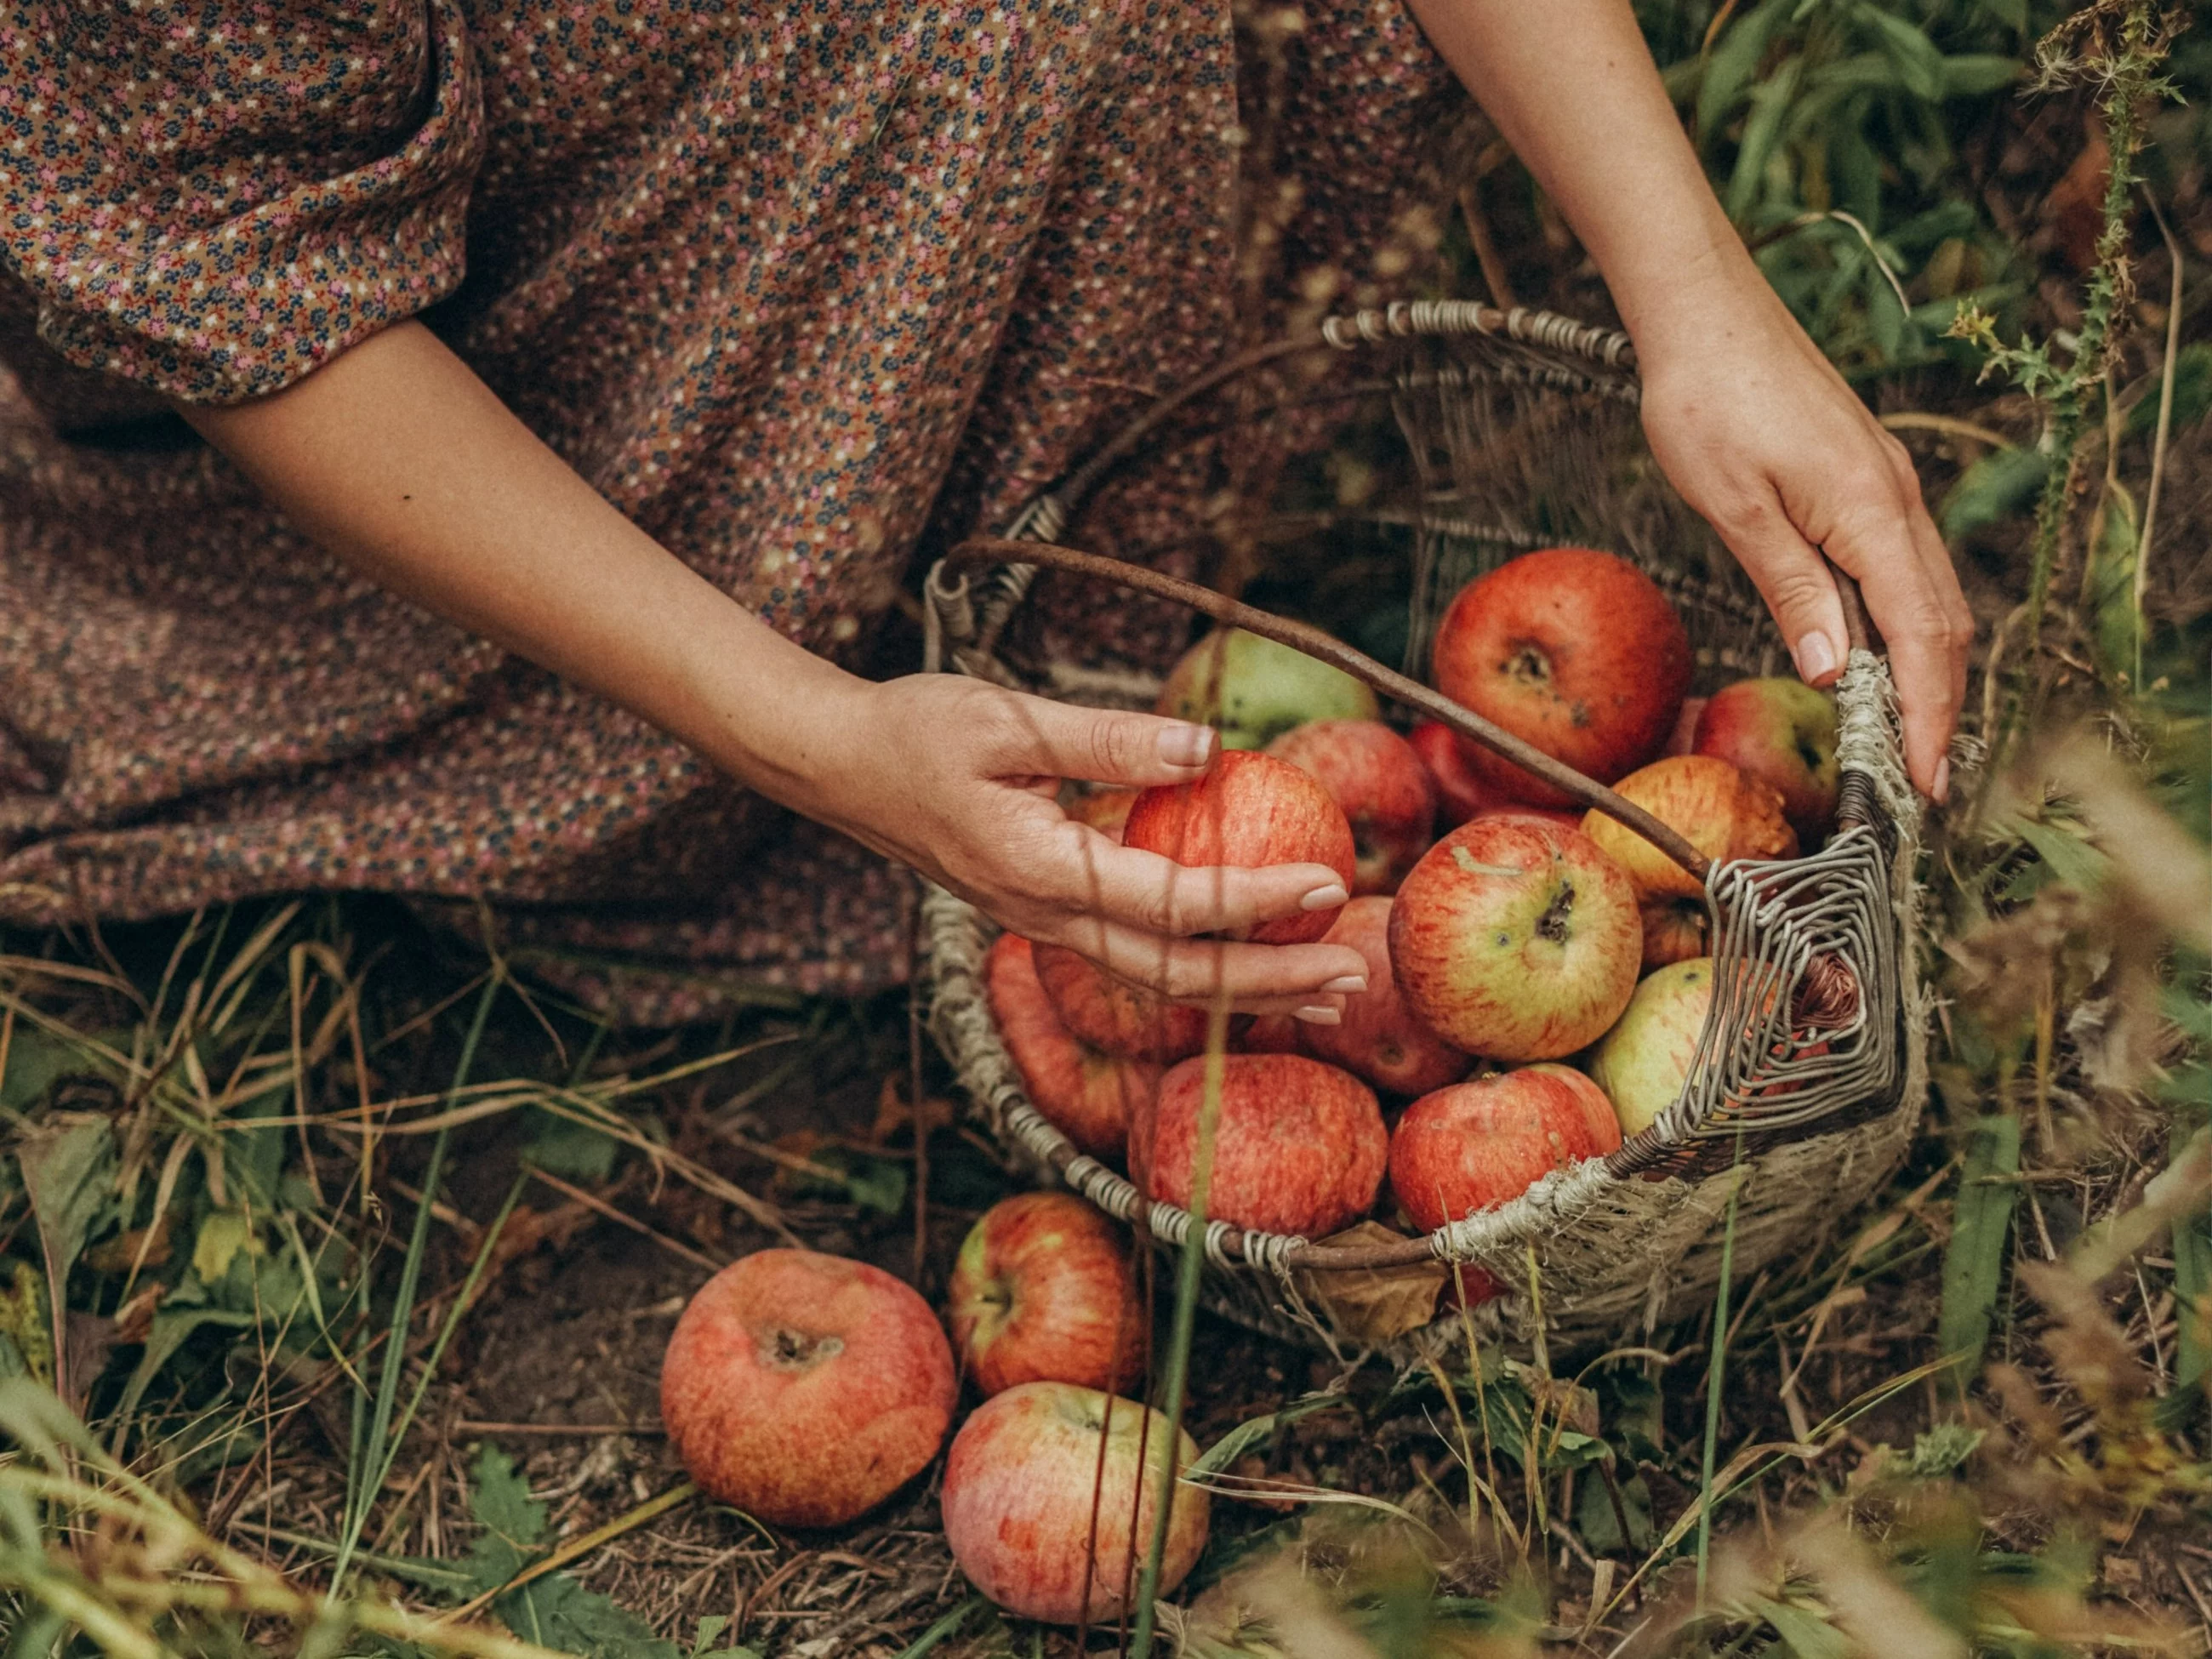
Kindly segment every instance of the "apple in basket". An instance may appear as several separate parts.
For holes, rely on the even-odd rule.
[[[1711,918],[1702,896],[1664,896],[1644,900],[1639,908],[1644,940],[1642,967],[1646,975],[1662,967],[1711,953]]]
[[[1310,1055],[1348,1070],[1377,1088],[1401,1095],[1419,1096],[1460,1079],[1473,1068],[1474,1057],[1437,1037],[1412,1010],[1395,983],[1388,942],[1393,900],[1374,896],[1356,898],[1343,907],[1326,940],[1358,949],[1369,962],[1368,990],[1346,999],[1340,1024],[1299,1026],[1299,1040]]]
[[[1216,629],[1189,649],[1171,671],[1154,705],[1158,714],[1217,726],[1224,750],[1260,749],[1291,727],[1310,721],[1334,719],[1373,720],[1380,711],[1376,696],[1364,682],[1304,653],[1242,629]]]
[[[1485,806],[1474,816],[1478,819],[1504,818],[1549,824],[1565,829],[1582,830],[1584,814],[1581,811],[1511,803]]]
[[[1694,741],[1698,722],[1710,699],[1699,696],[1689,696],[1684,701],[1674,727],[1663,749],[1663,755],[1682,755],[1694,752]]]
[[[1681,620],[1658,586],[1633,565],[1611,554],[1588,549],[1553,548],[1525,554],[1468,584],[1453,599],[1439,625],[1431,656],[1435,683],[1446,696],[1589,777],[1608,783],[1658,754],[1675,725],[1690,679],[1692,653]],[[1571,805],[1564,793],[1470,741],[1462,745],[1473,772],[1500,793],[1538,805]]]
[[[1125,981],[1067,947],[1038,943],[1032,947],[1031,959],[1036,976],[1059,1020],[1071,1035],[1090,1047],[1113,1057],[1169,1063],[1204,1049],[1207,1016],[1205,1010],[1173,1003],[1152,990]]]
[[[934,1314],[915,1291],[883,1271],[860,1262],[800,1249],[757,1251],[721,1270],[696,1292],[679,1319],[664,1358],[660,1388],[662,1416],[672,1445],[694,1481],[712,1498],[775,1526],[841,1526],[875,1506],[928,1464],[941,1444],[957,1400],[953,1356]]]
[[[1373,1091],[1343,1070],[1301,1055],[1228,1054],[1224,1060],[1207,1213],[1245,1229],[1319,1238],[1338,1231],[1371,1209],[1386,1167],[1389,1139]],[[1142,1194],[1187,1208],[1190,1201],[1208,1061],[1203,1055],[1181,1063],[1166,1073],[1152,1109],[1133,1125],[1130,1143],[1130,1176]]]
[[[1611,1101],[1624,1137],[1645,1130],[1680,1093],[1688,1077],[1712,997],[1714,961],[1699,957],[1672,963],[1650,975],[1638,986],[1620,1020],[1600,1042],[1586,1060],[1587,1072]]]
[[[1060,1624],[1109,1624],[1130,1605],[1155,1530],[1163,1487],[1173,1493],[1158,1593],[1170,1594],[1183,1581],[1205,1548],[1210,1503],[1204,1491],[1169,1480],[1198,1457],[1194,1440],[1145,1405],[1067,1383],[1036,1381],[994,1395],[970,1416],[954,1439],[943,1475],[941,1512],[945,1540],[960,1568],[985,1596],[1017,1616]]]
[[[1135,1386],[1145,1376],[1148,1328],[1125,1230],[1081,1198],[1062,1191],[1018,1194],[991,1206],[969,1231],[957,1259],[947,1296],[952,1340],[965,1373],[987,1396],[1023,1383],[1046,1379],[1115,1391]]]
[[[1025,1091],[1037,1111],[1080,1150],[1097,1157],[1115,1154],[1124,1150],[1130,1119],[1157,1087],[1161,1067],[1152,1061],[1117,1057],[1079,1041],[1061,1023],[1037,975],[1031,942],[1007,933],[994,941],[985,958],[985,981],[989,1004],[1008,1054],[1021,1074]]]
[[[1377,720],[1329,720],[1302,725],[1273,741],[1265,751],[1308,771],[1324,786],[1347,818],[1355,840],[1355,877],[1351,890],[1357,895],[1391,892],[1430,844],[1436,811],[1436,798],[1428,772],[1407,740]]]
[[[1389,1181],[1395,1199],[1415,1224],[1426,1231],[1516,1198],[1552,1171],[1618,1149],[1621,1139],[1611,1103],[1589,1079],[1564,1065],[1539,1064],[1473,1079],[1426,1095],[1407,1108],[1391,1139]]]
[[[1725,688],[1709,701],[1696,726],[1692,752],[1728,761],[1745,775],[1772,787],[1782,797],[1784,813],[1802,842],[1810,844],[1824,836],[1836,811],[1840,778],[1837,753],[1837,715],[1832,696],[1793,678],[1744,679]]]
[[[1323,864],[1336,872],[1348,892],[1354,880],[1355,841],[1345,814],[1320,781],[1297,766],[1266,753],[1224,752],[1206,775],[1186,783],[1147,788],[1133,805],[1123,831],[1126,847],[1162,854],[1187,867],[1224,866],[1251,869],[1294,863]],[[1284,945],[1316,941],[1325,934],[1336,913],[1332,908],[1262,922],[1237,934],[1255,943]]]
[[[1635,897],[1626,876],[1587,835],[1548,824],[1503,817],[1478,818],[1449,833],[1432,848],[1403,884],[1390,912],[1389,947],[1397,985],[1416,1016],[1442,1039],[1469,1053],[1508,1061],[1554,1059],[1585,1048],[1613,1023],[1632,994],[1643,947]]]
[[[1474,774],[1457,733],[1441,721],[1431,718],[1416,723],[1407,738],[1428,772],[1437,803],[1437,827],[1448,830],[1467,821],[1485,807],[1496,803],[1501,797]]]
[[[1664,757],[1619,781],[1616,793],[1683,835],[1699,852],[1716,860],[1784,859],[1796,854],[1797,842],[1784,815],[1782,796],[1773,787],[1711,756]],[[1698,898],[1705,891],[1700,881],[1650,842],[1595,808],[1584,818],[1585,831],[1626,873],[1641,903],[1664,897]]]

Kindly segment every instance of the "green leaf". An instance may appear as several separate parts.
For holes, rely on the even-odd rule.
[[[240,1328],[250,1327],[256,1322],[251,1313],[210,1307],[189,1307],[159,1310],[153,1316],[143,1350],[117,1407],[117,1417],[126,1418],[135,1412],[150,1384],[185,1342],[197,1330],[210,1325]]]
[[[44,1123],[21,1132],[16,1154],[54,1278],[64,1281],[81,1253],[94,1219],[112,1197],[117,1157],[112,1129],[105,1117],[84,1116],[64,1121]]]
[[[1275,1411],[1252,1418],[1231,1428],[1199,1456],[1186,1473],[1193,1474],[1211,1474],[1228,1468],[1251,1447],[1273,1436],[1279,1430],[1325,1408],[1347,1403],[1342,1395],[1314,1393]]]
[[[1620,1508],[1617,1513],[1611,1492],[1602,1479],[1583,1480],[1577,1488],[1577,1528],[1589,1548],[1598,1554],[1612,1554],[1628,1550],[1648,1551],[1656,1534],[1652,1522],[1650,1490],[1642,1476],[1637,1474],[1620,1484]],[[1625,1534],[1620,1522],[1625,1513],[1628,1528]]]
[[[1969,54],[1947,57],[1942,59],[1943,96],[1949,97],[1984,95],[2005,89],[2019,77],[2023,67],[2019,59],[1996,54]]]
[[[42,1030],[20,1025],[9,1042],[5,1075],[0,1075],[0,1109],[14,1112],[24,1111],[41,1099],[54,1083],[68,1074],[86,1070],[86,1060],[76,1048]]]
[[[527,1565],[530,1552],[544,1535],[547,1506],[533,1498],[504,1449],[489,1442],[480,1450],[472,1472],[471,1512],[481,1528],[468,1559],[477,1595],[502,1587]]]
[[[1952,1382],[1961,1389],[1977,1372],[1988,1342],[1997,1305],[2020,1165],[2021,1133],[2017,1116],[1984,1116],[1973,1125],[1954,1210],[1954,1230],[1945,1253],[1938,1331],[1938,1351],[1953,1360]]]
[[[1869,0],[1862,0],[1855,12],[1856,20],[1869,27],[1879,39],[1883,50],[1896,65],[1905,88],[1918,98],[1933,101],[1943,96],[1945,80],[1944,61],[1936,46],[1917,26]]]
[[[10,1263],[8,1282],[0,1287],[0,1335],[8,1339],[21,1370],[5,1374],[26,1376],[40,1383],[52,1385],[54,1368],[52,1318],[44,1274],[31,1262],[16,1258]]]
[[[1803,67],[1802,56],[1793,55],[1781,63],[1755,90],[1726,197],[1726,208],[1732,220],[1741,222],[1756,200],[1785,117],[1796,95]]]
[[[1994,451],[1968,465],[1946,496],[1938,512],[1945,538],[1954,543],[1974,530],[2027,510],[2042,488],[2049,465],[2048,459],[2036,450],[2014,447]]]
[[[2084,588],[2092,638],[2099,665],[2109,681],[2133,681],[2138,665],[2142,639],[2141,617],[2135,594],[2140,523],[2134,495],[2117,477],[2108,482],[2093,519]]]
[[[1771,0],[1735,22],[1727,29],[1707,58],[1698,94],[1694,126],[1702,138],[1715,135],[1753,78],[1772,32],[1783,16],[1784,0]]]
[[[1857,1650],[1844,1634],[1816,1613],[1796,1605],[1754,1595],[1744,1598],[1743,1607],[1765,1620],[1796,1659],[1844,1659]]]
[[[531,1115],[533,1132],[522,1156],[529,1164],[565,1179],[590,1185],[603,1183],[610,1177],[619,1145],[611,1136],[586,1124],[532,1108]]]
[[[2198,342],[2183,347],[2176,356],[2171,429],[2177,433],[2205,419],[2212,411],[2212,342]],[[2155,434],[2161,394],[2155,386],[2149,395],[2138,399],[2127,416],[2127,430],[2130,436],[2148,437]]]

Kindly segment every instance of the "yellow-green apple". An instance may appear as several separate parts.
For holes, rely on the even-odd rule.
[[[1408,1107],[1391,1136],[1389,1181],[1396,1200],[1415,1224],[1426,1231],[1517,1197],[1550,1172],[1617,1149],[1620,1139],[1610,1103],[1588,1079],[1565,1066],[1545,1064],[1486,1074],[1426,1095]]]
[[[1173,1003],[1156,992],[1126,981],[1066,947],[1037,943],[1030,957],[1040,985],[1063,1026],[1079,1041],[1113,1057],[1169,1063],[1204,1049],[1207,1013],[1202,1009]]]
[[[1003,1042],[1022,1077],[1026,1093],[1036,1109],[1080,1150],[1097,1157],[1119,1154],[1125,1147],[1129,1121],[1157,1087],[1161,1067],[1152,1061],[1117,1057],[1079,1041],[1061,1023],[1037,975],[1031,942],[1008,933],[994,941],[984,962],[987,994]]]
[[[1373,720],[1380,711],[1376,696],[1364,682],[1304,653],[1241,629],[1217,629],[1189,649],[1171,671],[1155,703],[1158,714],[1217,726],[1224,750],[1259,749],[1295,726],[1323,719]]]
[[[1360,951],[1369,963],[1368,989],[1347,998],[1340,1024],[1309,1026],[1295,1021],[1303,1047],[1314,1057],[1349,1070],[1379,1089],[1409,1097],[1424,1094],[1467,1075],[1474,1058],[1434,1035],[1407,1004],[1394,979],[1388,945],[1392,900],[1382,896],[1355,898],[1345,906],[1326,938],[1328,942],[1346,945]]]
[[[1341,1230],[1371,1208],[1384,1171],[1389,1139],[1374,1092],[1346,1072],[1303,1055],[1231,1054],[1224,1056],[1207,1214],[1247,1229],[1320,1238]],[[1133,1125],[1130,1143],[1131,1179],[1146,1196],[1187,1207],[1190,1200],[1208,1064],[1204,1055],[1179,1064],[1166,1073],[1152,1109]]]
[[[1691,675],[1692,649],[1681,620],[1658,586],[1633,565],[1609,553],[1579,548],[1552,548],[1526,554],[1468,583],[1455,598],[1439,624],[1431,658],[1437,689],[1468,708],[1598,781],[1610,782],[1658,754],[1675,724]],[[1499,792],[1535,805],[1571,805],[1565,793],[1480,745],[1464,743],[1464,750],[1474,774]]]
[[[1203,1490],[1173,1479],[1197,1459],[1195,1442],[1145,1405],[1071,1384],[1036,1381],[994,1395],[970,1416],[953,1440],[942,1480],[941,1512],[945,1537],[959,1567],[982,1595],[1016,1616],[1060,1624],[1110,1624],[1129,1607],[1158,1523],[1162,1490],[1172,1492],[1158,1593],[1169,1595],[1184,1580],[1203,1551],[1208,1534],[1209,1501]]]
[[[1693,752],[1729,761],[1747,775],[1768,784],[1780,793],[1785,814],[1802,842],[1810,845],[1826,834],[1836,811],[1840,775],[1837,757],[1837,716],[1832,696],[1792,677],[1741,680],[1723,689],[1708,702],[1695,728]]]
[[[1429,773],[1407,740],[1378,720],[1330,720],[1301,725],[1273,740],[1266,751],[1301,768],[1322,782],[1346,817],[1355,840],[1354,895],[1390,893],[1430,843],[1437,807]]]
[[[1709,756],[1665,757],[1617,781],[1616,792],[1679,832],[1703,854],[1716,860],[1782,859],[1796,855],[1798,843],[1784,815],[1782,798],[1771,786],[1746,776],[1730,763]],[[1639,835],[1594,808],[1585,817],[1585,832],[1625,870],[1641,902],[1663,897],[1698,898],[1705,890],[1698,879]]]
[[[1319,780],[1294,764],[1265,753],[1235,751],[1223,754],[1207,774],[1188,783],[1146,788],[1133,805],[1122,836],[1126,847],[1158,854],[1188,867],[1230,866],[1254,869],[1292,863],[1318,863],[1336,871],[1348,893],[1353,882],[1356,850],[1353,834],[1342,810]],[[1316,941],[1326,933],[1336,912],[1333,908],[1303,912],[1241,930],[1236,936],[1267,945]]]
[[[1642,950],[1642,933],[1634,895],[1624,873],[1588,836],[1576,830],[1518,818],[1477,818],[1444,836],[1407,877],[1392,906],[1389,944],[1397,985],[1416,1016],[1442,1039],[1467,1052],[1500,1060],[1548,1060],[1583,1048],[1613,1023],[1633,990]]]
[[[1504,803],[1482,808],[1474,815],[1475,818],[1507,818],[1552,824],[1558,827],[1580,830],[1583,817],[1582,811],[1515,803]]]
[[[884,1272],[859,1261],[799,1249],[759,1250],[721,1270],[696,1292],[679,1319],[664,1358],[660,1387],[662,1417],[672,1445],[696,1483],[712,1498],[775,1526],[840,1526],[872,1508],[928,1464],[942,1443],[957,1398],[951,1351],[932,1310],[913,1289]]]
[[[1125,1230],[1085,1200],[1064,1191],[1019,1194],[991,1206],[969,1231],[957,1256],[947,1294],[953,1344],[967,1374],[986,1396],[1030,1381],[1060,1381],[1113,1392],[1136,1385],[1145,1376],[1148,1331]]]
[[[1714,964],[1711,957],[1698,957],[1663,967],[1642,980],[1620,1021],[1597,1044],[1586,1062],[1589,1075],[1611,1101],[1623,1135],[1633,1135],[1650,1127],[1663,1109],[1680,1096],[1689,1073],[1712,997]]]

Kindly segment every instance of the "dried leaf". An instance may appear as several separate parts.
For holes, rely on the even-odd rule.
[[[1449,1268],[1439,1260],[1426,1259],[1405,1266],[1384,1269],[1316,1270],[1302,1274],[1302,1292],[1327,1310],[1341,1333],[1362,1343],[1388,1341],[1426,1326],[1435,1316],[1438,1298],[1449,1277]],[[1328,1247],[1401,1243],[1405,1236],[1370,1219],[1321,1242]]]

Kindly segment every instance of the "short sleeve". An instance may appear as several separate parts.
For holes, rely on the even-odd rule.
[[[481,97],[459,0],[0,0],[0,258],[36,300],[40,337],[73,363],[123,377],[185,402],[230,403],[283,388],[361,339],[450,294],[465,272],[465,213],[483,138]]]

